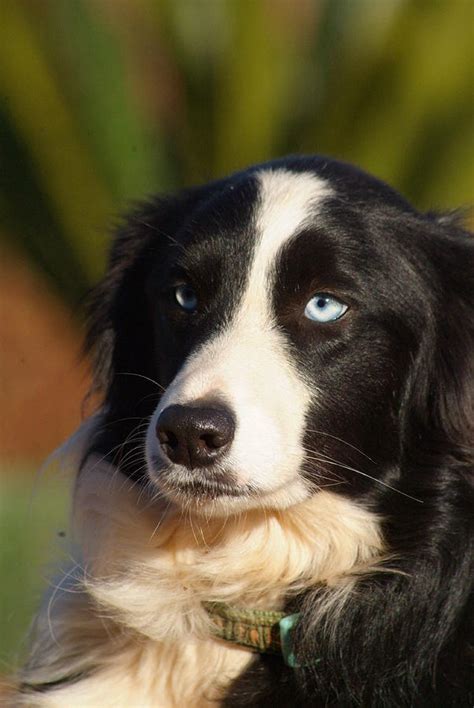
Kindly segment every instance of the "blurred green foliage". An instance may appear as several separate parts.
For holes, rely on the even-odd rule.
[[[0,676],[11,671],[21,653],[29,625],[46,587],[57,581],[61,576],[56,565],[64,555],[61,536],[67,528],[68,486],[66,480],[60,476],[43,475],[33,478],[28,470],[16,467],[7,469],[4,464],[0,470],[0,537],[1,541],[0,564]]]
[[[474,186],[474,59],[474,3],[470,0],[135,0],[2,0],[0,14],[0,226],[1,238],[27,255],[70,303],[77,300],[102,271],[108,228],[129,200],[211,178],[246,165],[290,152],[327,153],[357,163],[398,187],[420,207],[448,208],[473,202]]]

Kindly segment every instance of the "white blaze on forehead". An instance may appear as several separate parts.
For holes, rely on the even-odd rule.
[[[268,269],[275,261],[277,255],[282,248],[305,224],[317,210],[318,204],[326,197],[330,195],[331,190],[325,181],[310,173],[294,173],[281,169],[276,170],[266,170],[257,174],[260,185],[259,194],[260,201],[257,213],[257,226],[259,238],[259,242],[252,267],[252,275],[263,274],[268,275]]]
[[[299,501],[305,493],[298,472],[303,456],[302,440],[304,432],[305,416],[310,401],[315,392],[308,389],[293,363],[286,338],[275,326],[272,314],[272,275],[280,250],[316,215],[320,202],[332,192],[325,181],[309,173],[298,173],[277,169],[258,172],[259,196],[255,207],[256,245],[248,276],[246,289],[234,315],[225,330],[207,342],[189,357],[162,399],[150,426],[149,445],[157,447],[153,432],[158,414],[166,407],[174,403],[188,404],[198,399],[222,398],[229,403],[237,418],[237,428],[226,464],[243,484],[251,484],[266,494],[275,495],[276,506],[284,506],[285,494],[288,503]]]
[[[264,308],[269,313],[271,305],[271,272],[282,249],[305,225],[316,212],[318,204],[332,192],[325,181],[310,173],[295,173],[282,169],[276,170],[263,170],[257,174],[259,185],[259,200],[256,215],[257,244],[248,282],[248,288],[244,297],[244,304],[255,311],[255,305],[259,304],[260,316]],[[243,306],[240,313],[248,316],[248,308]]]

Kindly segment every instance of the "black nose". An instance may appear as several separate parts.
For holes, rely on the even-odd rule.
[[[235,423],[234,418],[230,411],[223,407],[200,407],[177,405],[171,405],[160,414],[156,427],[156,433],[162,450],[172,462],[183,465],[191,469],[210,465],[219,460],[224,454],[233,440],[235,429]]]

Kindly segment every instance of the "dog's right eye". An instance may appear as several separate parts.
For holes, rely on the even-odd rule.
[[[309,319],[322,324],[333,322],[341,318],[348,309],[348,305],[327,293],[316,293],[312,299],[306,305],[304,315]]]
[[[175,300],[179,307],[187,313],[193,313],[197,310],[198,302],[197,296],[193,288],[186,284],[181,284],[174,287],[173,291]]]

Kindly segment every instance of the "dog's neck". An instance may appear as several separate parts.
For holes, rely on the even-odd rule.
[[[383,551],[378,518],[357,505],[331,492],[322,491],[305,502],[284,511],[254,511],[223,519],[198,517],[180,511],[163,500],[154,501],[118,471],[99,459],[89,459],[78,475],[74,498],[74,520],[77,545],[76,566],[60,580],[38,621],[39,639],[25,677],[31,683],[61,682],[54,691],[45,693],[37,705],[46,708],[103,704],[106,695],[113,706],[141,705],[151,708],[159,703],[164,708],[175,708],[182,705],[208,707],[220,701],[230,683],[248,667],[253,658],[250,650],[215,638],[213,623],[203,603],[222,602],[239,607],[279,610],[287,599],[319,583],[334,586],[338,592],[328,592],[326,610],[349,597],[356,573],[372,565]],[[76,675],[80,680],[65,680]]]
[[[382,544],[378,519],[360,506],[331,492],[321,491],[303,503],[282,511],[263,510],[251,511],[226,518],[207,518],[184,512],[162,499],[153,501],[108,464],[91,459],[80,474],[75,491],[75,525],[87,571],[86,586],[97,602],[124,624],[156,640],[176,640],[190,634],[201,637],[209,636],[210,622],[202,602],[224,602],[238,606],[277,610],[281,608],[285,600],[319,583],[331,585],[343,582],[347,575],[364,567],[381,554]]]

